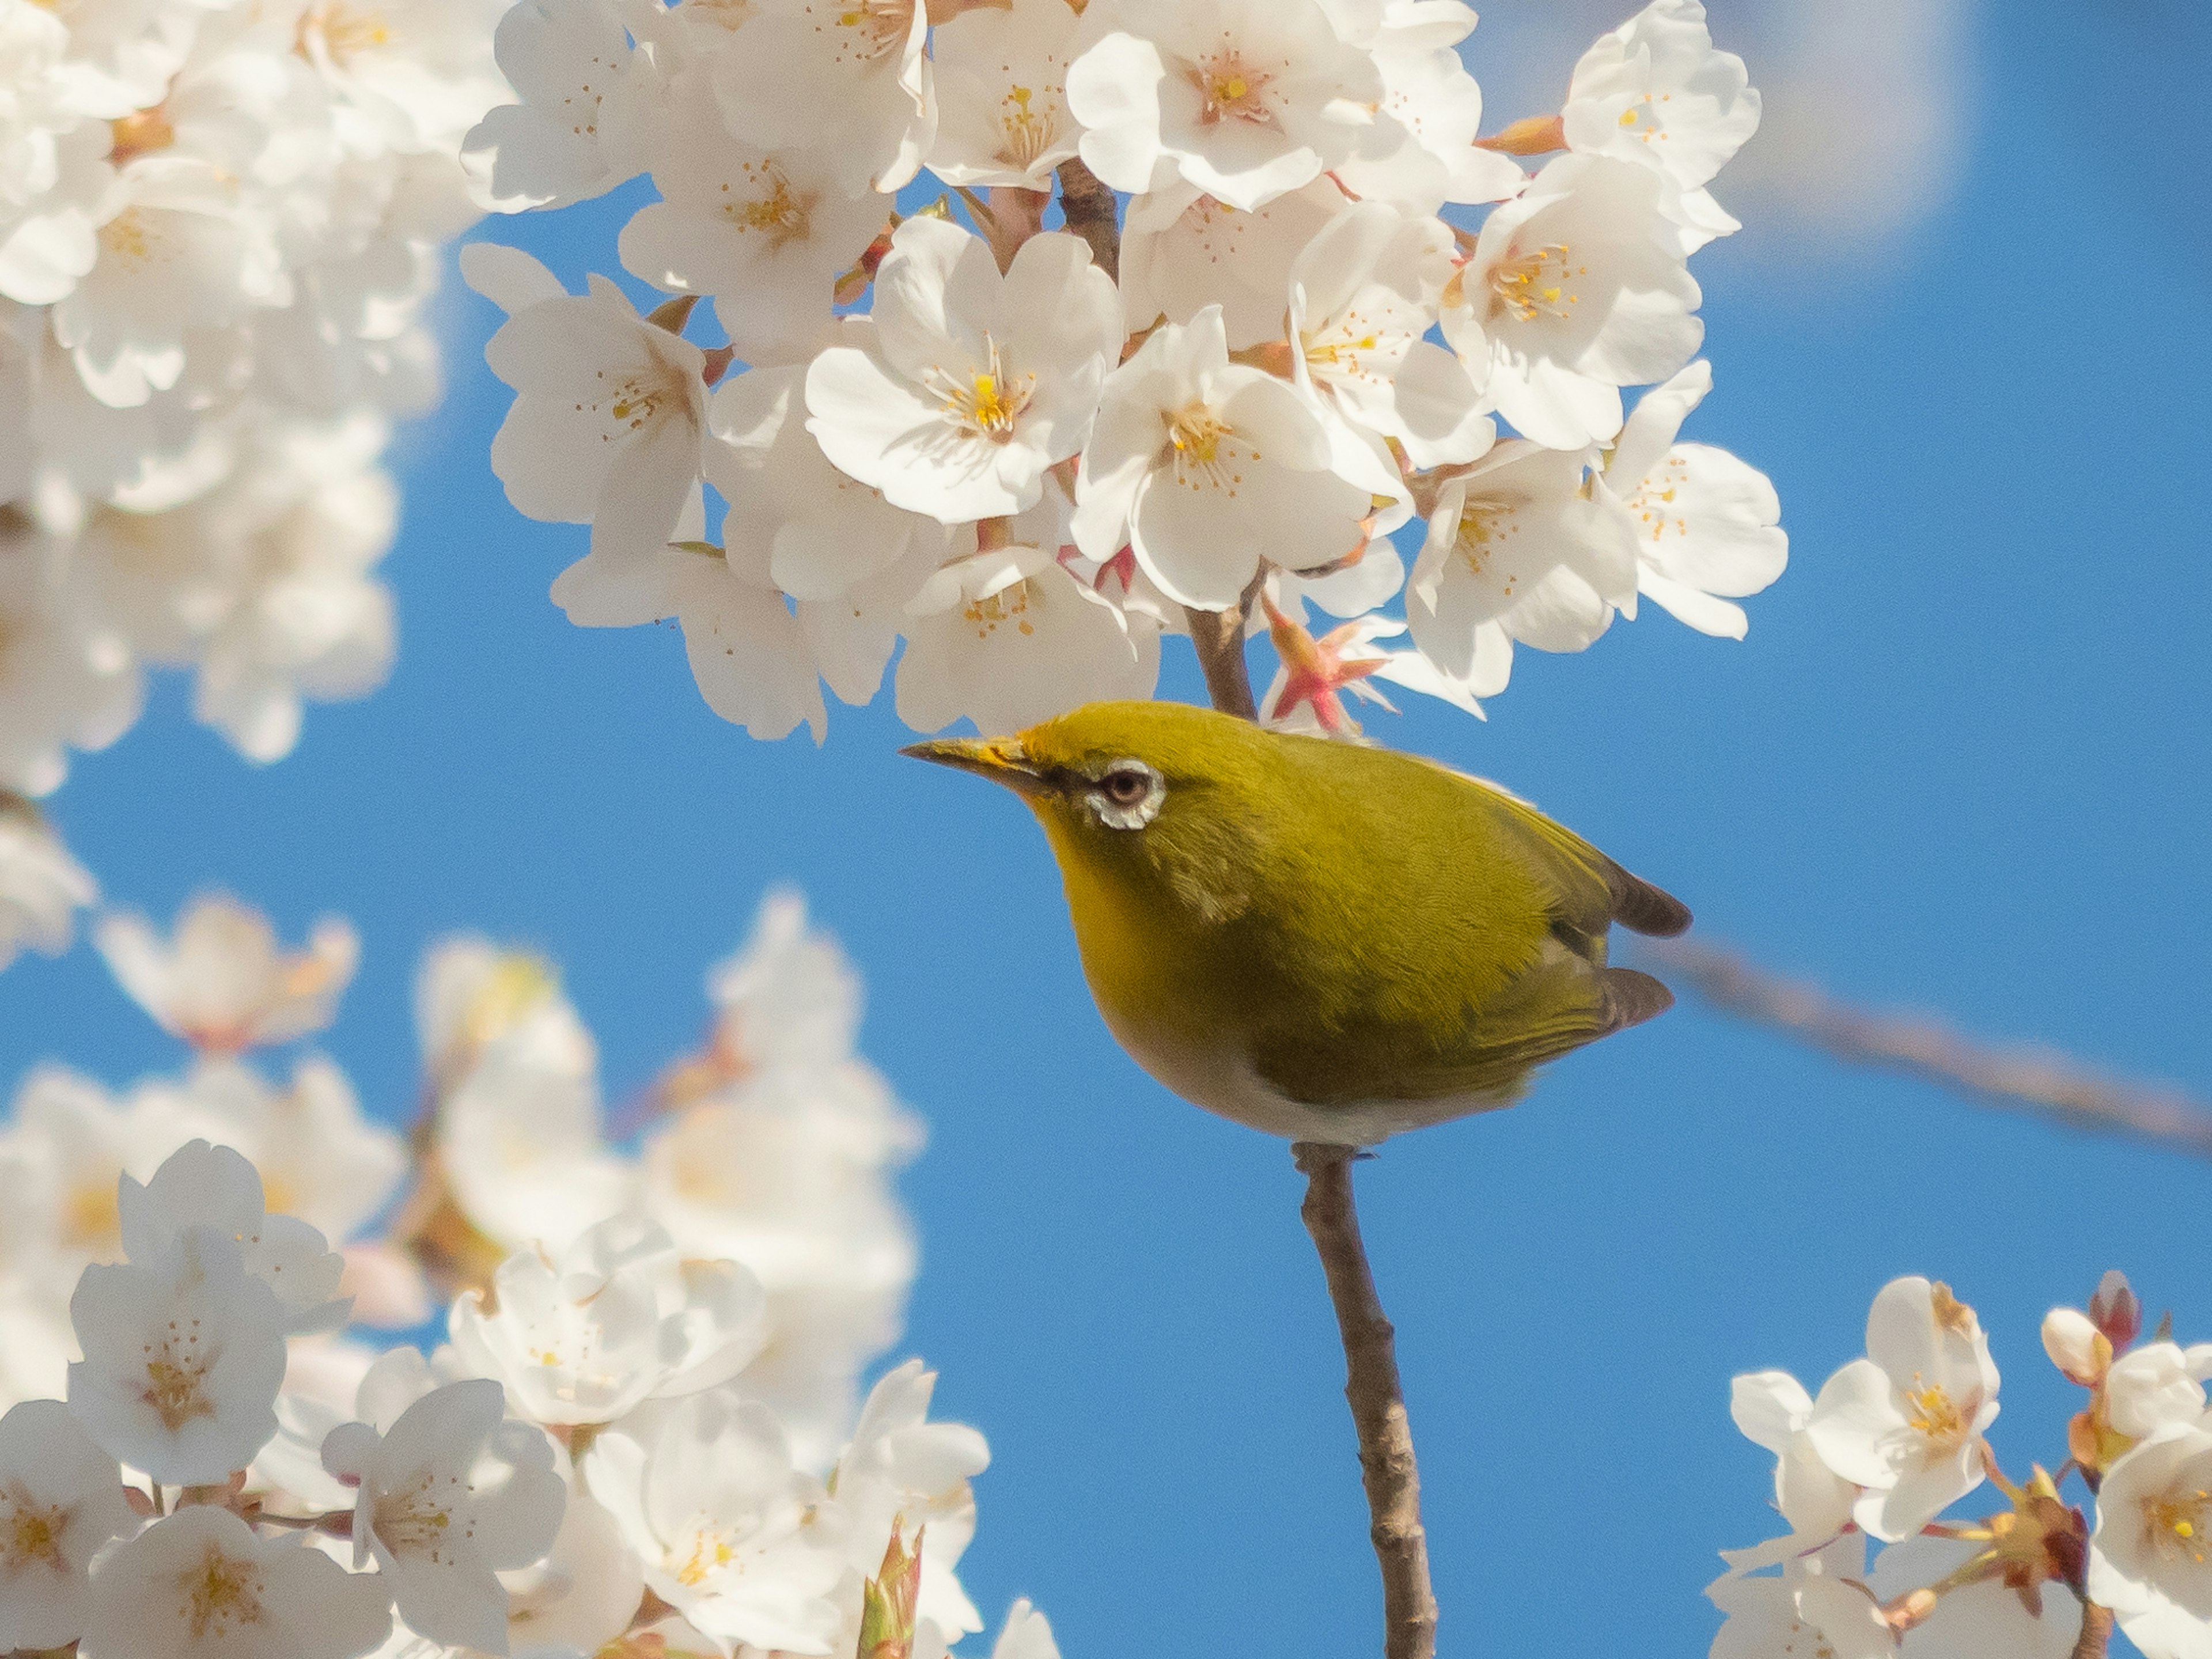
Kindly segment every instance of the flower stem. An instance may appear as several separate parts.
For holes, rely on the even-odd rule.
[[[2094,1602],[2084,1602],[2081,1632],[2072,1651],[2071,1659],[2102,1659],[2106,1655],[2114,1625],[2114,1616],[2111,1609]]]
[[[1301,1215],[1322,1261],[1346,1358],[1346,1394],[1358,1435],[1363,1480],[1370,1514],[1370,1535],[1383,1578],[1387,1659],[1430,1659],[1435,1651],[1437,1610],[1432,1592],[1419,1507],[1419,1469],[1395,1356],[1395,1332],[1377,1298],[1358,1223],[1351,1177],[1354,1148],[1301,1141],[1291,1148],[1297,1167],[1309,1179]]]
[[[1218,711],[1252,721],[1257,720],[1257,709],[1250,686],[1244,651],[1244,612],[1242,607],[1218,612],[1187,607],[1185,613],[1213,706]]]

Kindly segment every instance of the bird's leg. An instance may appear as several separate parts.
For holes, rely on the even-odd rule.
[[[1364,1484],[1370,1514],[1370,1535],[1383,1578],[1387,1659],[1432,1659],[1437,1617],[1420,1516],[1418,1466],[1395,1358],[1394,1329],[1380,1305],[1358,1227],[1350,1173],[1355,1148],[1300,1141],[1291,1147],[1297,1169],[1309,1179],[1301,1215],[1322,1261],[1347,1360],[1346,1398],[1355,1423]]]

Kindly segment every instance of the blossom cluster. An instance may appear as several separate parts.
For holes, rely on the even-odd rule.
[[[874,696],[899,643],[896,703],[913,726],[1010,728],[1089,700],[1152,695],[1164,635],[1190,630],[1189,612],[1243,610],[1284,658],[1267,715],[1352,735],[1341,693],[1378,676],[1479,710],[1508,681],[1515,645],[1579,651],[1648,598],[1707,634],[1742,635],[1741,598],[1770,584],[1787,558],[1773,489],[1733,455],[1677,436],[1711,385],[1690,255],[1737,227],[1706,187],[1757,126],[1760,104],[1739,58],[1714,49],[1698,0],[1656,0],[1581,58],[1559,112],[1483,137],[1481,93],[1462,54],[1476,15],[1455,0],[520,0],[499,27],[498,58],[520,101],[492,110],[469,140],[501,207],[562,206],[648,173],[659,197],[631,215],[617,245],[625,270],[672,298],[644,314],[604,275],[574,295],[527,255],[488,244],[464,250],[464,276],[508,313],[487,356],[518,396],[491,453],[513,504],[533,519],[591,524],[590,550],[552,590],[573,622],[612,627],[676,617],[705,700],[757,737],[825,728],[824,686],[852,703]],[[710,300],[720,343],[688,338],[699,298]],[[1349,620],[1314,638],[1307,604]]]
[[[2066,1659],[2083,1639],[2085,1603],[2108,1611],[2147,1659],[2199,1659],[2212,1652],[2212,1421],[2203,1382],[2212,1376],[2212,1343],[2184,1347],[2170,1339],[2170,1319],[2143,1341],[2142,1302],[2118,1272],[2107,1273],[2085,1310],[2054,1308],[2043,1322],[2042,1343],[2052,1364],[2088,1396],[2067,1426],[2057,1476],[2038,1463],[2021,1482],[2005,1476],[1985,1433],[1998,1414],[2000,1376],[1977,1316],[1944,1285],[1916,1277],[1897,1279],[1877,1294],[1868,1321],[1865,1355],[1841,1367],[1814,1395],[1780,1370],[1737,1376],[1732,1413],[1744,1435],[1775,1455],[1774,1499],[1789,1534],[1750,1549],[1723,1553],[1729,1570],[1707,1592],[1727,1616],[1712,1649],[1715,1659],[1772,1659],[1809,1651],[1855,1659]],[[2007,1506],[1974,1520],[1944,1514],[1988,1481],[1996,1486]],[[2069,1477],[2078,1477],[2094,1501],[2094,1520],[2063,1495]],[[1867,1540],[1885,1546],[1869,1570]]]
[[[859,990],[836,950],[787,896],[769,901],[751,946],[714,973],[708,1038],[640,1097],[635,1151],[617,1152],[601,1133],[591,1038],[545,963],[469,939],[437,947],[418,981],[426,1111],[413,1145],[364,1116],[337,1066],[310,1055],[279,1088],[247,1056],[326,1025],[358,960],[353,931],[332,920],[288,951],[259,915],[227,899],[199,901],[167,938],[136,916],[109,915],[96,937],[120,985],[195,1054],[185,1077],[144,1081],[123,1098],[57,1068],[27,1081],[0,1146],[0,1650],[70,1648],[91,1659],[423,1659],[888,1653],[934,1659],[984,1626],[955,1571],[976,1522],[971,1480],[989,1461],[980,1433],[928,1418],[935,1376],[913,1359],[857,1388],[897,1332],[915,1248],[885,1176],[919,1133],[854,1048]],[[996,1659],[1058,1659],[1046,1620],[1018,1601],[995,1647]],[[445,1340],[428,1351],[375,1337],[435,1322]]]
[[[394,533],[396,491],[379,464],[394,417],[423,410],[439,394],[437,351],[421,315],[438,279],[438,248],[479,215],[459,155],[462,138],[507,91],[491,55],[498,6],[464,0],[0,0],[0,801],[46,795],[64,780],[70,748],[102,748],[137,720],[149,665],[193,670],[197,714],[257,762],[282,757],[298,739],[303,699],[357,696],[382,682],[395,650],[392,596],[374,574]],[[0,833],[0,962],[20,939],[52,944],[52,932],[9,926],[17,889],[55,894],[35,859]]]

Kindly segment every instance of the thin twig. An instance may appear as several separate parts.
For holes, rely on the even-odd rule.
[[[1249,720],[1257,720],[1258,712],[1250,685],[1245,654],[1245,615],[1241,608],[1217,612],[1187,607],[1185,614],[1214,708]]]
[[[2114,1626],[2114,1615],[2111,1609],[2094,1602],[2084,1602],[2081,1630],[2071,1653],[2071,1659],[2106,1659]]]
[[[1395,1355],[1395,1333],[1379,1303],[1358,1227],[1351,1178],[1353,1148],[1301,1141],[1291,1148],[1297,1167],[1309,1179],[1301,1215],[1322,1261],[1346,1357],[1346,1393],[1357,1430],[1364,1485],[1370,1513],[1370,1538],[1382,1571],[1387,1659],[1430,1659],[1435,1650],[1437,1613],[1430,1579],[1415,1452]]]
[[[1715,946],[1678,941],[1646,947],[1678,978],[1720,1009],[1792,1035],[1841,1060],[1896,1070],[1963,1091],[1990,1105],[2032,1110],[2073,1127],[2131,1136],[2203,1157],[2212,1157],[2212,1109],[2175,1088],[2102,1075],[2055,1051],[2030,1046],[1999,1047],[1978,1042],[1924,1015],[1869,1012],[1837,999],[1814,985],[1772,975],[1732,951]]]
[[[1057,167],[1066,228],[1081,237],[1090,246],[1094,264],[1117,281],[1120,240],[1115,196],[1079,159],[1070,157]]]

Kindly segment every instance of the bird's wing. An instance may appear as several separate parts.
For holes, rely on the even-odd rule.
[[[1669,938],[1687,930],[1692,919],[1690,909],[1670,894],[1638,877],[1528,803],[1492,781],[1451,769],[1443,769],[1486,795],[1501,809],[1498,818],[1558,894],[1560,902],[1553,921],[1581,937],[1570,939],[1584,955],[1601,963],[1606,927],[1614,921],[1638,933]]]

